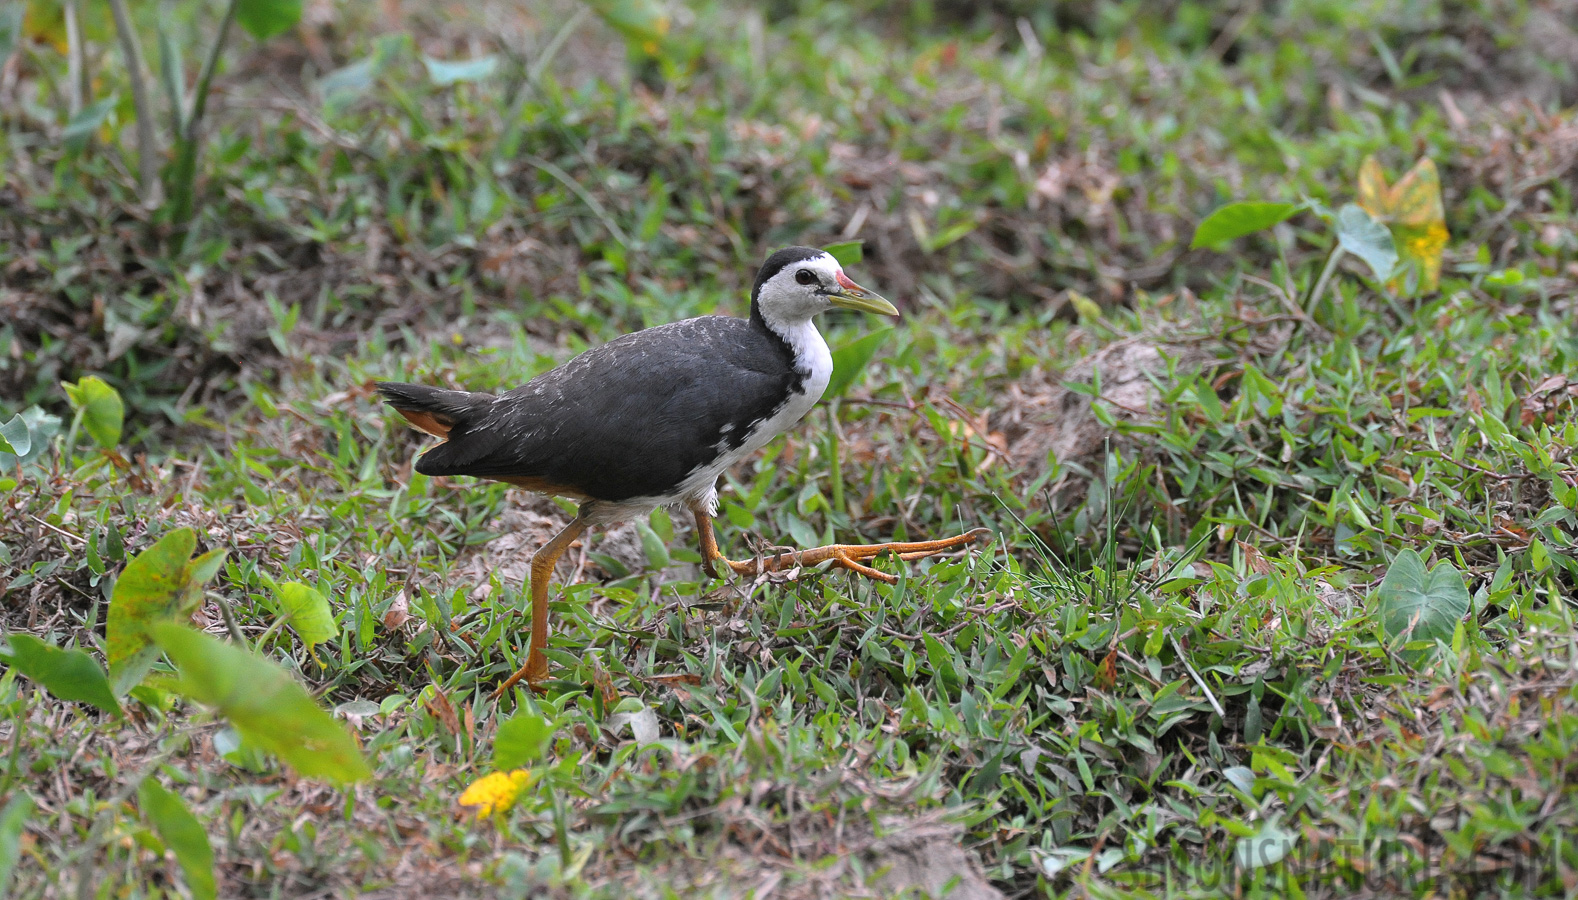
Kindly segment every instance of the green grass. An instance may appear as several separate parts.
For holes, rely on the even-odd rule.
[[[1409,14],[1315,2],[1242,17],[1228,5],[1103,3],[1061,19],[1005,2],[965,16],[952,5],[799,4],[759,12],[707,3],[680,17],[664,64],[629,57],[590,19],[532,83],[512,61],[495,80],[435,88],[411,49],[455,59],[519,29],[529,67],[574,6],[501,27],[412,13],[409,44],[348,8],[322,35],[336,67],[384,45],[391,61],[365,94],[331,105],[281,79],[319,66],[238,45],[215,103],[193,238],[179,254],[159,216],[135,209],[135,167],[113,131],[80,154],[61,147],[63,58],[34,46],[0,97],[0,319],[1,418],[36,404],[66,420],[46,450],[0,490],[0,613],[6,629],[102,655],[108,602],[125,561],[179,526],[228,555],[194,623],[283,665],[356,732],[375,776],[350,789],[310,780],[237,743],[227,723],[170,693],[162,662],[119,719],[55,697],[13,669],[0,676],[0,805],[29,797],[10,896],[177,896],[188,883],[140,786],[150,778],[180,794],[214,847],[220,895],[815,896],[894,892],[905,839],[937,858],[962,845],[1006,895],[1562,894],[1578,866],[1578,799],[1568,761],[1578,749],[1573,391],[1574,322],[1573,61],[1537,55],[1521,4],[1425,5]],[[773,245],[837,241],[856,217],[867,258],[850,271],[901,302],[906,314],[847,392],[726,477],[719,537],[736,557],[750,544],[912,539],[987,525],[991,548],[914,566],[891,588],[830,572],[747,585],[706,581],[680,515],[591,539],[580,583],[554,585],[551,693],[486,699],[525,653],[524,539],[504,533],[564,513],[497,486],[414,476],[408,464],[424,440],[374,402],[370,382],[395,377],[483,389],[513,385],[614,334],[694,314],[743,311],[752,268]],[[1330,232],[1311,214],[1218,252],[1185,251],[1195,222],[1230,199],[1349,202],[1360,161],[1373,152],[1394,175],[1425,153],[1441,167],[1450,240],[1439,294],[1393,299],[1350,264],[1299,314],[1330,249]],[[1471,609],[1439,648],[1405,644],[1382,629],[1380,580],[1405,549],[1462,573]],[[553,731],[515,808],[482,821],[456,804],[466,786],[495,769],[495,734],[510,716],[542,716]],[[112,452],[65,445],[71,414],[58,382],[98,373],[127,400],[127,430]],[[340,634],[309,652],[276,608],[274,584],[307,583],[330,599]],[[1190,360],[1151,372],[1143,410],[1113,396],[1126,341]],[[1096,448],[1058,461],[1022,452],[1082,426],[1098,429]],[[880,324],[836,316],[823,324],[836,348]],[[210,8],[178,7],[192,48],[213,24]],[[1461,61],[1491,47],[1500,62],[1472,80]],[[109,57],[98,61],[99,91],[125,90]]]

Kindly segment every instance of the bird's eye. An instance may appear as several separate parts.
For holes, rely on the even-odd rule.
[[[802,285],[809,285],[817,282],[816,276],[809,270],[802,269],[797,272],[795,278],[797,282]]]

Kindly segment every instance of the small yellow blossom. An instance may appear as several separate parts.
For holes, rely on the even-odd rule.
[[[518,769],[507,773],[497,772],[485,776],[472,783],[461,795],[459,802],[462,806],[476,807],[477,817],[482,818],[506,811],[513,807],[519,796],[529,784],[531,779],[530,773],[524,769]]]

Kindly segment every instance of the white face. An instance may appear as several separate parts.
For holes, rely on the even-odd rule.
[[[764,318],[783,323],[801,322],[833,307],[828,295],[841,291],[840,278],[843,274],[840,265],[830,254],[824,254],[791,263],[762,285],[756,301]]]

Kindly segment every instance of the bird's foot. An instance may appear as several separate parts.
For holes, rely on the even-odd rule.
[[[827,561],[866,577],[892,584],[897,582],[897,577],[875,569],[864,563],[884,553],[893,553],[901,560],[912,561],[971,544],[988,536],[990,529],[976,528],[966,533],[944,539],[916,542],[895,542],[865,545],[838,544],[789,552],[757,560],[735,561],[719,558],[737,574],[750,577],[766,572],[775,572],[796,567],[814,566]]]
[[[501,684],[489,698],[496,702],[514,685],[524,680],[532,690],[542,694],[546,690],[545,683],[548,679],[549,669],[545,654],[534,648],[529,651],[526,663]]]

